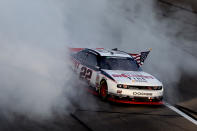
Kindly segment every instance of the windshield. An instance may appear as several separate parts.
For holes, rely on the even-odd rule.
[[[141,70],[140,68],[135,61],[136,60],[131,59],[133,58],[127,57],[118,57],[106,56],[102,56],[101,58],[100,65],[101,69],[114,70],[120,70],[133,71],[137,71]]]

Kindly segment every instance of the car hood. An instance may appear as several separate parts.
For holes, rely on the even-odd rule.
[[[153,76],[143,71],[127,71],[111,70],[102,70],[111,76],[118,84],[123,84],[139,86],[162,86],[162,83]]]

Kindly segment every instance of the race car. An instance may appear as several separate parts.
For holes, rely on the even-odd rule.
[[[101,48],[92,49],[84,48],[70,48],[71,52],[72,52],[71,57],[71,66],[72,70],[76,73],[80,80],[81,80],[88,84],[88,90],[94,94],[99,95],[102,100],[107,100],[120,103],[138,104],[142,104],[161,105],[162,103],[163,94],[164,88],[163,90],[163,85],[160,81],[150,74],[143,71],[141,67],[150,51],[146,52],[142,52],[139,54],[132,54],[116,49],[109,50]]]

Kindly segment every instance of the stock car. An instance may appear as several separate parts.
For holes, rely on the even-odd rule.
[[[87,85],[89,91],[94,94],[99,95],[102,100],[106,100],[115,102],[119,103],[138,104],[144,104],[159,105],[163,104],[162,100],[163,96],[163,85],[160,81],[150,74],[143,71],[141,67],[137,62],[132,55],[123,51],[120,51],[116,49],[110,50],[105,49],[101,48],[92,49],[84,48],[70,48],[71,52],[72,52],[71,57],[71,67],[74,73],[76,73],[80,80],[84,81]]]

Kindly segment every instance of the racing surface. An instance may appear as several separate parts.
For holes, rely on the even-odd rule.
[[[189,130],[193,131],[197,130],[197,126],[192,123],[173,111],[168,108],[164,106],[154,106],[132,105],[125,105],[106,102],[101,101],[98,97],[88,93],[84,89],[84,93],[86,98],[82,100],[78,99],[73,101],[71,106],[74,106],[70,111],[70,113],[62,116],[58,115],[53,119],[44,121],[32,120],[25,117],[14,114],[14,119],[10,120],[7,118],[2,117],[3,115],[2,113],[0,121],[1,123],[0,130],[27,130],[32,131],[37,130],[41,131],[50,130],[58,131],[65,130],[95,130],[93,131],[100,130],[159,130],[175,130],[184,131]],[[81,103],[86,103],[82,105],[78,105]],[[89,99],[93,99],[90,102]],[[95,102],[97,103],[95,106]]]
[[[71,98],[68,98],[70,102],[70,106],[64,115],[54,113],[55,118],[44,120],[40,120],[39,118],[33,119],[12,112],[9,119],[7,112],[1,111],[0,116],[0,131],[66,131],[72,130],[81,131],[89,131],[122,130],[149,130],[170,131],[174,130],[179,131],[197,131],[197,126],[182,116],[173,111],[164,105],[160,106],[134,105],[119,104],[115,103],[102,101],[99,97],[89,93],[87,91],[85,86],[76,85],[77,90],[80,92],[75,99]],[[197,83],[197,75],[194,74],[192,75],[183,72],[181,76],[180,82],[176,84],[178,84],[179,100],[175,103],[173,103],[174,106],[194,119],[197,120],[197,91],[196,87]],[[188,51],[192,54],[197,56],[194,48]],[[161,3],[161,5],[164,4],[163,6],[173,6],[165,3]],[[193,28],[196,28],[195,25],[192,25]],[[189,26],[192,23],[188,23]]]
[[[85,103],[85,101],[79,102],[75,103],[77,108],[75,110],[71,115],[80,122],[82,122],[82,124],[88,130],[143,130],[197,130],[197,126],[187,120],[183,117],[171,110],[165,106],[155,106],[133,105],[129,105],[104,102],[99,99],[99,97],[94,97],[94,102],[98,103],[97,107],[89,107],[89,104],[94,105],[94,103],[88,103],[85,105],[79,105],[76,103]],[[88,96],[91,97],[93,96]]]
[[[7,114],[3,114],[2,112],[0,122],[1,122],[0,129],[1,131],[11,130],[20,131],[18,130],[39,131],[45,131],[49,130],[52,131],[75,130],[80,130],[84,131],[89,130],[95,131],[106,130],[164,130],[195,131],[197,130],[197,126],[178,114],[168,108],[164,105],[160,106],[134,105],[128,105],[102,101],[99,97],[94,95],[87,92],[86,87],[80,85],[75,87],[80,92],[77,99],[71,100],[70,108],[66,110],[68,110],[68,114],[61,115],[55,114],[55,118],[48,120],[30,119],[24,116],[13,113],[10,119],[3,116]],[[187,95],[188,99],[193,99],[194,97]],[[80,99],[82,97],[85,99]],[[193,112],[188,112],[191,114]]]

